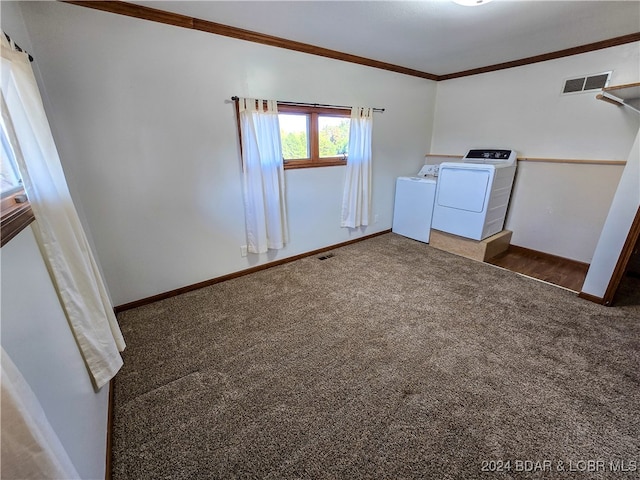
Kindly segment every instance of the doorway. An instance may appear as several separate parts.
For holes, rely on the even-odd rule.
[[[625,302],[639,302],[635,304],[640,304],[640,208],[638,208],[615,268],[602,301],[604,305],[631,304]]]

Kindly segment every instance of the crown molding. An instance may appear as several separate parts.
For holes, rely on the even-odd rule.
[[[640,41],[640,32],[566,49],[488,66],[441,75],[434,74],[393,64],[274,36],[230,26],[149,7],[118,1],[59,0],[63,3],[81,6],[107,12],[214,34],[329,58],[435,81],[442,81],[485,73],[537,63],[625,44]]]
[[[66,3],[103,11],[171,25],[262,44],[362,65],[412,76],[433,80],[437,80],[438,76],[433,74],[405,67],[321,47],[222,24],[152,8],[119,1],[88,1],[62,0],[62,3]]]
[[[580,54],[634,42],[640,41],[640,32],[613,38],[580,46],[547,53],[512,61],[492,65],[438,76],[438,80],[440,81],[469,76],[506,69],[537,63]]]

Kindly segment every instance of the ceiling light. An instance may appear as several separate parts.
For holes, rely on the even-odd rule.
[[[490,2],[492,0],[452,0],[456,3],[460,5],[467,6],[477,6],[485,4]]]

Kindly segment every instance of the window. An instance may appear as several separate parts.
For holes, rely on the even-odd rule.
[[[14,237],[34,219],[29,202],[27,200],[17,166],[14,153],[3,124],[0,129],[0,151],[1,155],[0,160],[0,213],[1,245],[4,246],[8,241]]]
[[[341,165],[346,165],[348,150],[350,119],[350,110],[307,106],[278,105],[282,150],[285,169]]]
[[[3,128],[0,136],[1,142],[0,184],[0,196],[3,198],[13,194],[22,189],[22,180],[20,177],[17,167],[14,154],[11,146]]]

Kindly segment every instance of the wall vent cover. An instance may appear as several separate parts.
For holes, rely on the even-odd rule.
[[[596,74],[568,79],[565,80],[562,94],[572,94],[592,91],[601,89],[608,86],[609,81],[612,71],[609,71]]]

